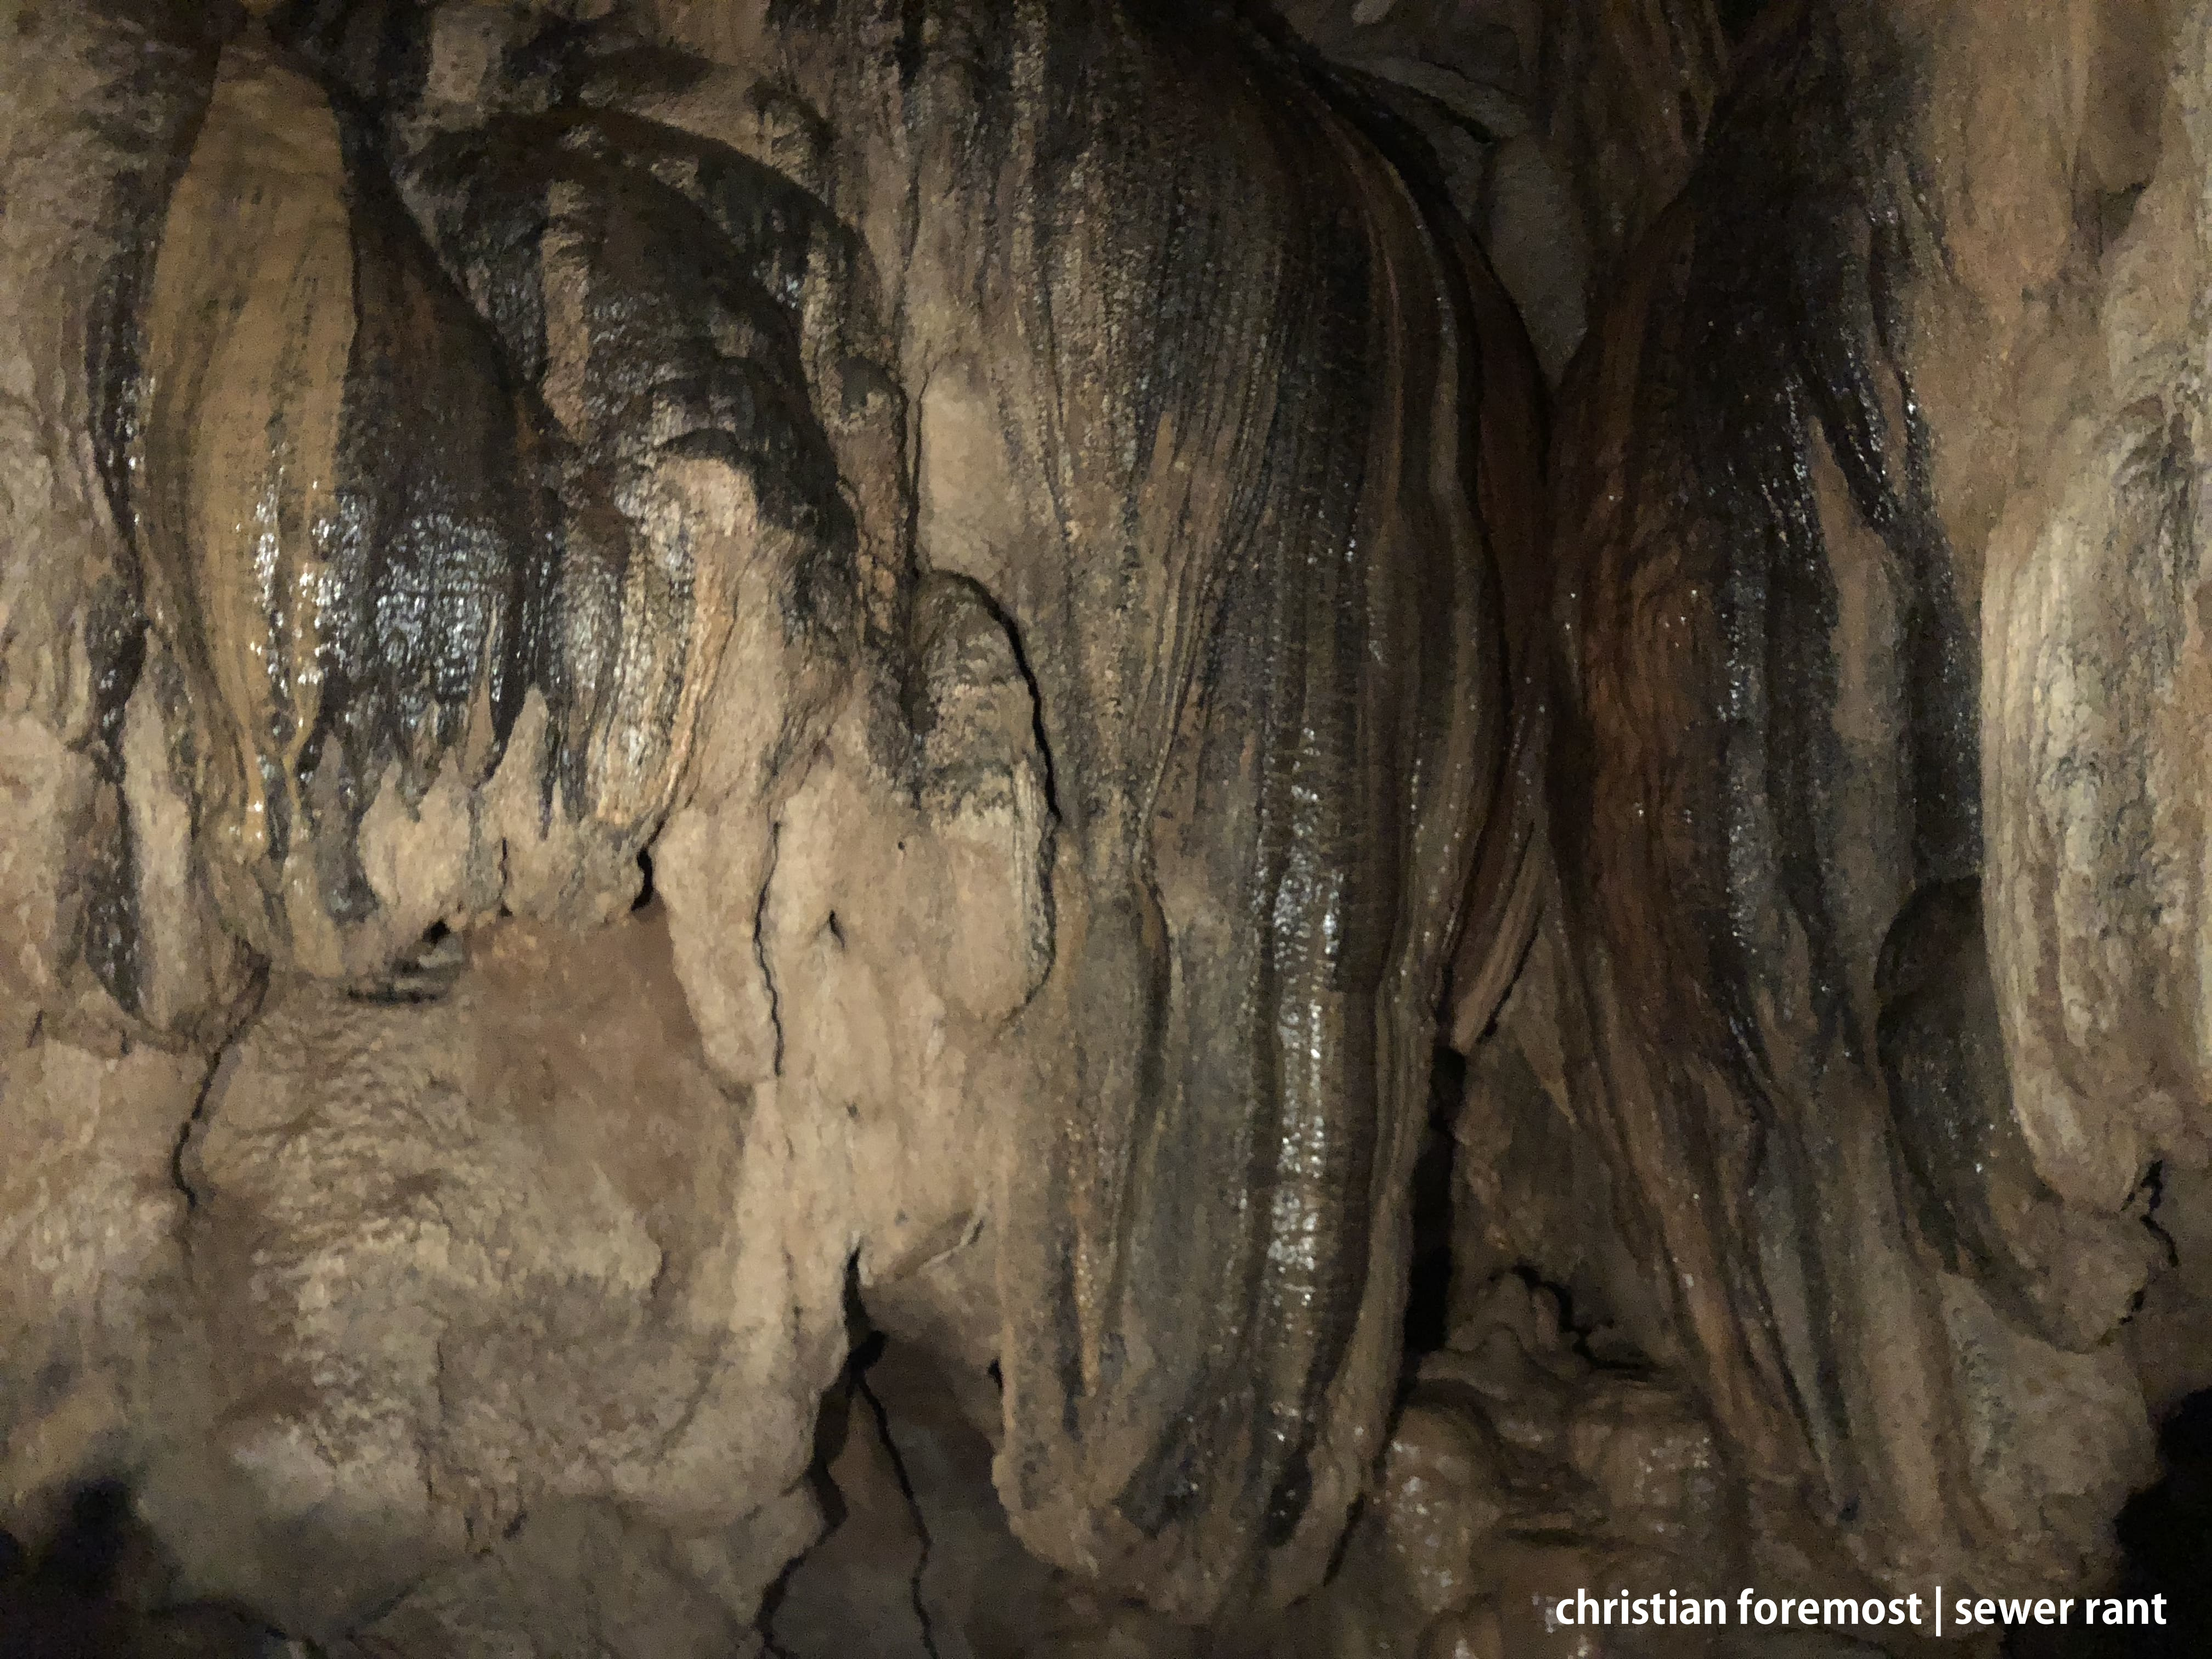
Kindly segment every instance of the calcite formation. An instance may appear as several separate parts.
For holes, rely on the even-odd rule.
[[[1256,5],[1026,0],[12,0],[0,45],[0,1651],[486,1656],[1771,1656],[1771,1632],[1562,1627],[1558,1600],[1984,1593],[2167,1595],[2189,1649],[2212,1340],[2199,574],[2212,12],[2202,1],[1297,0]]]
[[[2180,820],[2194,772],[2159,733],[2185,715],[2195,549],[2192,328],[2201,18],[2085,7],[2025,29],[2000,12],[1966,7],[1777,12],[1747,39],[1703,161],[1583,357],[1554,464],[1563,520],[1556,614],[1571,709],[1554,762],[1562,931],[1603,1088],[1581,1097],[1614,1146],[1615,1199],[1715,1411],[1751,1469],[1805,1491],[1862,1569],[1877,1577],[2063,1577],[2100,1554],[2111,1515],[2150,1471],[2147,1407],[2122,1327],[2154,1277],[2176,1271],[2164,1171],[2203,1167],[2191,976],[2169,943],[2196,903]]]
[[[1285,40],[1224,16],[1188,31],[1026,9],[936,22],[860,8],[737,40],[720,8],[574,16],[514,6],[282,7],[266,17],[27,14],[16,122],[82,131],[88,173],[138,171],[128,201],[29,200],[16,256],[85,263],[62,349],[23,342],[39,447],[76,518],[12,538],[12,659],[25,730],[74,792],[24,775],[18,981],[34,1012],[14,1133],[68,1110],[63,1048],[175,1054],[163,1130],[135,1149],[174,1177],[119,1262],[165,1315],[98,1319],[31,1253],[34,1307],[20,1436],[76,1425],[53,1469],[14,1474],[21,1504],[99,1463],[131,1479],[183,1593],[229,1598],[319,1641],[402,1613],[379,1611],[550,1505],[665,1540],[738,1629],[793,1548],[817,1401],[842,1363],[848,1307],[873,1297],[1004,1385],[999,1483],[1017,1532],[1039,1554],[1190,1618],[1284,1601],[1316,1583],[1379,1448],[1396,1372],[1408,1178],[1447,968],[1462,931],[1509,958],[1530,835],[1505,623],[1533,615],[1534,373],[1515,320],[1432,179],[1371,139],[1350,97]],[[172,1378],[159,1413],[114,1362],[35,1357],[66,1334]]]

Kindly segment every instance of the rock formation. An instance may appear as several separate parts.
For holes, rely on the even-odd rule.
[[[2171,1228],[2205,1163],[2194,1023],[2194,878],[2179,817],[2195,786],[2167,735],[2186,722],[2194,512],[2187,268],[2197,243],[2191,108],[2197,23],[2087,6],[2024,33],[1996,11],[1963,7],[1777,13],[1747,38],[1697,175],[1646,243],[1642,273],[1597,326],[1555,455],[1563,575],[1555,601],[1569,717],[1554,761],[1562,930],[1602,1088],[1583,1095],[1613,1142],[1617,1202],[1709,1403],[1747,1464],[1812,1492],[1814,1512],[1873,1576],[2068,1577],[2099,1552],[2118,1501],[2149,1472],[2143,1379],[2119,1330],[2156,1274],[2178,1291]]]
[[[1637,1656],[1782,1652],[1771,1631],[1560,1628],[1558,1596],[2124,1593],[2188,1600],[2212,1334],[2197,563],[2212,11],[2197,2],[1338,0],[1166,7],[1150,1],[16,0],[0,19],[0,1649],[322,1655]],[[1919,1632],[1796,1632],[1820,1656]]]

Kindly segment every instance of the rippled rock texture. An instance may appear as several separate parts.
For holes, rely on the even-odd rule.
[[[21,0],[0,13],[0,1629],[31,1652],[574,1655],[1771,1656],[1738,1632],[1562,1633],[1546,1613],[1562,1592],[1903,1594],[1942,1579],[2003,1595],[2188,1579],[2212,1325],[2199,575],[2212,11],[2197,0],[2003,7],[1973,0],[1296,0],[1261,7],[1016,0],[297,0],[244,6]]]
[[[2063,9],[2036,26],[1967,5],[1778,10],[1749,37],[1703,161],[1583,356],[1555,461],[1564,568],[1556,610],[1571,711],[1556,762],[1562,929],[1579,983],[1623,1218],[1716,1413],[1753,1471],[1785,1483],[1872,1575],[2066,1576],[2100,1553],[2118,1500],[2149,1472],[2147,1408],[2205,1382],[2206,1348],[2178,1370],[2121,1326],[2136,1309],[2203,1285],[2172,1241],[2200,1194],[2205,1158],[2195,760],[2197,509],[2204,17],[2195,8]]]
[[[9,75],[7,281],[29,307],[8,340],[8,1486],[14,1529],[50,1534],[73,1482],[121,1478],[161,1566],[143,1595],[223,1600],[299,1635],[431,1652],[605,1626],[635,1653],[728,1652],[814,1528],[815,1419],[861,1313],[936,1354],[998,1443],[997,1485],[1016,1534],[1042,1559],[1188,1620],[1283,1603],[1318,1583],[1381,1447],[1398,1369],[1409,1183],[1449,961],[1502,981],[1535,818],[1507,642],[1535,613],[1536,374],[1516,322],[1416,150],[1282,33],[1237,18],[850,7],[822,12],[377,5],[21,10]]]

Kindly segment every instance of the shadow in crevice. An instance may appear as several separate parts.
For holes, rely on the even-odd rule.
[[[855,1394],[860,1376],[880,1355],[885,1339],[869,1326],[858,1300],[857,1260],[848,1263],[845,1296],[848,1358],[838,1382],[824,1394],[817,1416],[813,1454],[805,1479],[820,1516],[820,1529],[811,1542],[787,1562],[775,1581],[764,1591],[755,1625],[769,1659],[790,1659],[790,1651],[779,1638],[777,1622],[794,1582],[813,1550],[837,1530],[848,1517],[845,1498],[830,1473],[852,1431]]]
[[[68,1494],[58,1525],[37,1549],[0,1530],[0,1654],[6,1659],[257,1659],[280,1648],[281,1638],[259,1621],[234,1608],[210,1603],[160,1607],[171,1575],[169,1564],[137,1516],[130,1487],[119,1479],[99,1479],[82,1483]]]
[[[2164,1611],[2165,1622],[2071,1631],[2025,1631],[2014,1634],[2006,1645],[2006,1659],[2201,1659],[2212,1652],[2212,1389],[2190,1395],[2163,1421],[2158,1437],[2163,1478],[2127,1501],[2113,1528],[2125,1562],[2118,1580],[2097,1599],[2117,1599],[2123,1613]]]
[[[1412,1246],[1403,1328],[1404,1348],[1410,1361],[1445,1346],[1450,1322],[1454,1224],[1454,1126],[1465,1093],[1467,1062],[1457,1052],[1441,1047],[1436,1050],[1425,1126],[1410,1192]]]
[[[870,1375],[884,1358],[889,1338],[873,1326],[860,1297],[856,1257],[848,1264],[846,1303],[848,1358],[840,1379],[823,1397],[809,1480],[823,1525],[813,1544],[791,1564],[763,1601],[757,1626],[768,1653],[788,1659],[815,1659],[865,1651],[874,1659],[933,1659],[939,1651],[921,1583],[933,1556],[931,1531],[886,1404]]]
[[[1741,40],[1766,6],[1768,0],[1716,0],[1716,14],[1724,33],[1732,43]]]
[[[129,1488],[119,1480],[106,1479],[84,1483],[71,1494],[63,1523],[47,1544],[32,1577],[53,1589],[91,1601],[113,1594],[121,1567],[131,1547],[133,1521]]]

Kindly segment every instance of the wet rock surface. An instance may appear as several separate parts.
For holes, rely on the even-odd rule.
[[[2029,591],[2105,560],[2193,560],[2188,531],[2144,532],[2112,465],[2148,432],[2186,429],[2172,370],[2190,309],[2170,289],[2197,209],[2154,192],[2162,166],[2187,153],[2195,26],[2081,17],[2096,48],[2006,35],[1988,13],[1817,14],[1777,11],[1748,37],[1698,173],[1583,356],[1555,457],[1566,572],[1557,611],[1572,707],[1557,756],[1564,925],[1607,1086],[1585,1097],[1610,1117],[1622,1214],[1723,1431],[1756,1481],[1806,1481],[1863,1570],[1895,1583],[1934,1573],[2053,1583],[2108,1567],[2111,1516],[2150,1472],[2150,1417],[2122,1334],[2139,1295],[2179,1267],[2158,1214],[2163,1165],[2197,1166],[2201,1129],[2154,1079],[2194,1066],[2166,1012],[2191,1005],[2156,928],[2118,924],[2108,903],[2164,866],[2165,768],[2154,728],[2185,696],[2150,642],[2186,614],[2127,584],[2047,604]],[[2067,678],[2121,636],[2144,650],[2143,680]],[[2124,172],[2142,185],[2124,226],[2081,205]],[[2043,69],[2064,61],[2083,77],[2061,99]]]
[[[2166,1595],[2166,1626],[1954,1643],[2014,1657],[2203,1650],[2212,1310],[2199,595],[2212,13],[2197,0],[2004,9],[1966,0],[1291,0],[1261,6],[652,0],[295,0],[241,6],[23,0],[0,23],[0,1655],[1303,1659],[1911,1656],[1911,1634],[1736,1629],[1735,1593]],[[1729,1609],[1728,1626],[1565,1624],[1577,1592]]]

